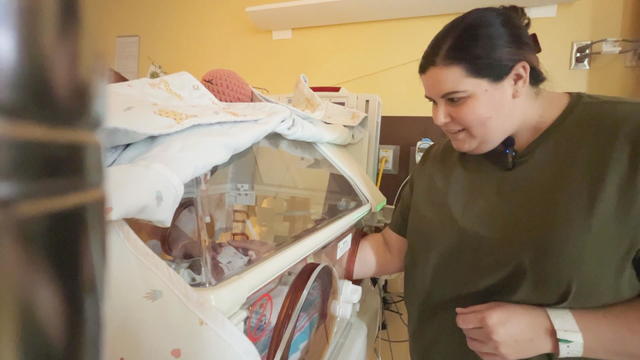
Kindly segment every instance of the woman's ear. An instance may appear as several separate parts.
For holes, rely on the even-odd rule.
[[[508,76],[509,82],[513,89],[512,97],[515,99],[523,95],[525,90],[529,85],[530,65],[525,61],[521,61],[515,65]]]

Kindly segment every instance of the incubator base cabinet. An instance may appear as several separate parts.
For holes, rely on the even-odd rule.
[[[385,201],[366,174],[342,147],[286,140],[279,135],[271,135],[185,185],[184,196],[174,215],[170,227],[163,228],[135,219],[109,223],[107,294],[104,307],[105,333],[103,359],[365,359],[368,345],[377,328],[375,316],[358,316],[363,292],[373,296],[367,300],[376,310],[377,292],[367,280],[362,287],[344,279],[346,260],[352,244],[359,235],[362,219],[371,212],[381,208]]]

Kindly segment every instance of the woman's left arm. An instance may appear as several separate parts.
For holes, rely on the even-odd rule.
[[[584,356],[599,359],[640,359],[640,325],[640,298],[636,298],[630,301],[606,307],[594,309],[576,309],[572,312],[582,332],[584,341]]]
[[[469,348],[478,354],[481,359],[490,360],[523,359],[546,353],[558,353],[558,346],[555,331],[544,307],[498,302],[493,302],[464,308],[456,309],[457,315],[456,320],[457,324],[465,334]],[[582,333],[584,344],[584,357],[600,359],[633,360],[640,359],[640,346],[637,341],[640,336],[640,297],[626,302],[600,308],[571,310]]]

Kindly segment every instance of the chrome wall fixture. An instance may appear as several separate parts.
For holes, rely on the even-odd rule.
[[[577,41],[572,43],[571,58],[571,64],[570,69],[574,69],[583,70],[590,69],[590,63],[591,57],[595,55],[612,54],[628,54],[626,66],[640,66],[640,39],[632,39],[607,38],[594,41]]]

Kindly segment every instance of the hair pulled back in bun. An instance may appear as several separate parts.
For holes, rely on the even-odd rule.
[[[423,54],[418,70],[421,75],[427,72],[430,67],[441,65],[460,65],[472,76],[496,82],[504,80],[516,64],[522,61],[528,62],[530,69],[530,86],[537,87],[547,79],[541,70],[538,57],[539,45],[528,33],[531,23],[530,19],[523,8],[516,6],[500,6],[474,9],[456,18],[444,27],[433,39]]]

